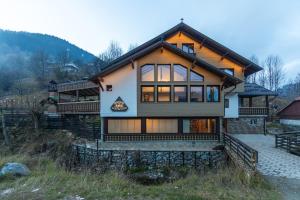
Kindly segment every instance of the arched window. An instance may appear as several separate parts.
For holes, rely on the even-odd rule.
[[[200,82],[204,81],[204,77],[200,74],[192,70],[190,72],[190,81],[202,81]]]
[[[152,64],[148,64],[141,67],[141,81],[154,81],[154,65]]]
[[[187,68],[179,64],[174,64],[174,81],[187,81]]]

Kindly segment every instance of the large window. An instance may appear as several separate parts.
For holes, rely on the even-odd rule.
[[[141,98],[142,96],[141,101],[144,102],[154,102],[154,97],[155,87],[153,86],[142,86],[141,89]]]
[[[194,45],[191,43],[186,43],[182,44],[182,50],[187,53],[193,54],[194,52]]]
[[[148,64],[141,67],[141,80],[144,81],[154,81],[154,65],[150,64]]]
[[[190,81],[200,82],[204,81],[204,77],[198,73],[192,70],[190,72]]]
[[[158,81],[161,82],[169,82],[170,80],[170,65],[158,65],[158,74],[157,72],[158,77]]]
[[[141,133],[141,120],[139,119],[108,119],[108,133]]]
[[[174,81],[187,81],[187,68],[183,66],[178,64],[174,64]]]
[[[178,131],[178,120],[176,119],[146,119],[146,132],[149,133],[177,133]]]
[[[207,102],[219,102],[220,98],[219,90],[219,86],[207,86]]]
[[[190,133],[194,134],[201,133],[216,133],[216,120],[214,119],[184,119],[183,122],[183,133],[186,134]]]
[[[174,102],[187,102],[187,86],[174,86]]]
[[[190,89],[190,101],[193,102],[203,102],[204,98],[203,97],[204,92],[203,91],[203,86],[191,86]]]
[[[170,86],[158,86],[157,89],[157,101],[160,102],[169,102],[171,101],[170,92],[171,94]]]

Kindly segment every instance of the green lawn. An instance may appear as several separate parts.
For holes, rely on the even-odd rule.
[[[70,196],[79,196],[86,199],[156,199],[173,200],[177,199],[181,200],[210,199],[268,199],[272,200],[281,199],[281,195],[261,177],[257,176],[248,180],[243,173],[233,168],[228,168],[200,175],[192,171],[184,178],[171,183],[165,183],[161,185],[156,185],[146,186],[135,183],[122,174],[113,171],[100,175],[91,174],[87,171],[79,172],[69,172],[57,166],[55,162],[49,159],[45,156],[40,155],[33,158],[25,155],[0,155],[0,166],[7,162],[18,162],[25,163],[31,169],[32,173],[30,176],[21,178],[9,177],[0,178],[0,193],[9,188],[13,188],[13,192],[5,196],[0,196],[0,200],[33,199],[38,199],[42,200],[53,199],[63,199]]]

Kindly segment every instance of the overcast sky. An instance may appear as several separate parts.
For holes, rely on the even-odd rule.
[[[63,38],[80,47],[96,55],[105,49],[111,40],[118,41],[125,51],[131,43],[141,44],[145,42],[180,22],[180,18],[184,17],[184,22],[189,25],[247,58],[254,54],[262,61],[269,54],[279,55],[284,63],[287,79],[293,78],[300,70],[300,0],[269,0],[233,0],[229,1],[213,0],[204,1],[196,0],[187,1],[181,0],[111,0],[104,1],[94,0],[0,0],[0,28],[12,30],[45,33]]]

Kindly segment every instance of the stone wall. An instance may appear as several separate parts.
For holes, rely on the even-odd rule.
[[[98,150],[81,146],[74,146],[73,149],[75,157],[76,157],[77,163],[91,166],[96,163],[98,163],[112,169],[124,169],[140,167],[147,167],[151,168],[160,167],[175,167],[186,166],[193,167],[197,169],[200,169],[208,167],[211,168],[216,168],[225,164],[226,162],[226,157],[224,151],[215,150],[211,151],[157,151],[119,150]]]
[[[249,134],[253,134],[264,133],[265,131],[265,118],[263,117],[238,117],[240,118],[232,119],[227,119],[227,131],[228,133]]]

